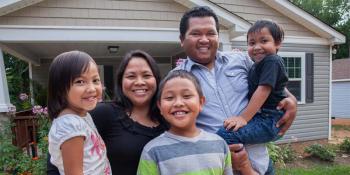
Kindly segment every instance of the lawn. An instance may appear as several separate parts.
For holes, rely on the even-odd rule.
[[[350,173],[350,166],[342,165],[335,165],[333,166],[317,166],[310,168],[304,169],[306,168],[291,168],[277,169],[276,174],[277,175],[349,175]]]

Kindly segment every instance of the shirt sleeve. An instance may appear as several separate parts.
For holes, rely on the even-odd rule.
[[[156,162],[152,157],[153,156],[150,156],[148,152],[144,150],[142,152],[138,167],[137,174],[138,175],[160,175],[160,174],[157,163]]]
[[[54,142],[58,147],[58,148],[66,141],[71,138],[79,136],[87,137],[87,126],[84,120],[79,118],[79,116],[69,115],[65,115],[55,119],[58,121],[55,121],[53,129],[51,135]]]
[[[261,68],[259,81],[259,85],[267,85],[271,87],[272,87],[273,90],[276,86],[281,70],[280,66],[276,60],[269,60],[265,62],[264,63]]]

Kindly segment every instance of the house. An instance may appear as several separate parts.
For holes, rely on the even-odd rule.
[[[349,58],[347,59],[339,59],[332,61],[332,91],[331,106],[332,106],[331,111],[332,117],[339,118],[343,118],[350,119],[350,65],[350,60]]]
[[[220,22],[220,50],[227,51],[246,48],[246,33],[248,29],[256,20],[265,18],[275,20],[284,27],[286,36],[279,54],[285,59],[290,79],[288,88],[299,100],[297,118],[281,142],[293,141],[296,137],[299,141],[321,139],[327,139],[330,135],[330,91],[331,47],[345,42],[345,36],[286,0],[151,0],[147,1],[135,0],[129,1],[107,0],[1,0],[0,5],[0,52],[7,52],[30,63],[30,78],[45,84],[49,65],[53,58],[61,52],[75,49],[82,50],[92,55],[100,66],[103,81],[108,89],[113,89],[114,71],[124,53],[131,49],[143,49],[155,57],[163,74],[169,71],[178,58],[183,56],[183,52],[180,46],[178,27],[180,18],[185,11],[194,6],[205,5],[211,7],[218,15]],[[5,111],[9,102],[3,63],[0,61],[0,105],[1,111]],[[118,49],[117,53],[109,51]]]

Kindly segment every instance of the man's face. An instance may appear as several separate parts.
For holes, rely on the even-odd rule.
[[[187,55],[194,61],[205,66],[210,69],[214,66],[215,57],[219,45],[218,38],[218,33],[216,29],[216,25],[215,21],[213,17],[191,17],[188,22],[188,28],[186,32],[184,37],[180,37],[181,41],[181,45]]]

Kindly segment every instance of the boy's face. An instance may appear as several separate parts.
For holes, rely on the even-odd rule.
[[[158,102],[158,106],[161,112],[165,119],[169,122],[171,126],[169,131],[175,134],[184,136],[188,136],[197,131],[196,124],[196,119],[199,113],[202,109],[204,102],[204,97],[199,97],[199,96],[194,84],[188,79],[182,78],[177,77],[168,81],[165,85],[162,92],[161,97]]]
[[[265,57],[272,54],[276,54],[281,45],[281,43],[276,43],[271,34],[269,30],[265,27],[263,28],[262,28],[260,32],[257,32],[248,34],[248,53],[251,58],[256,62],[259,62]]]

